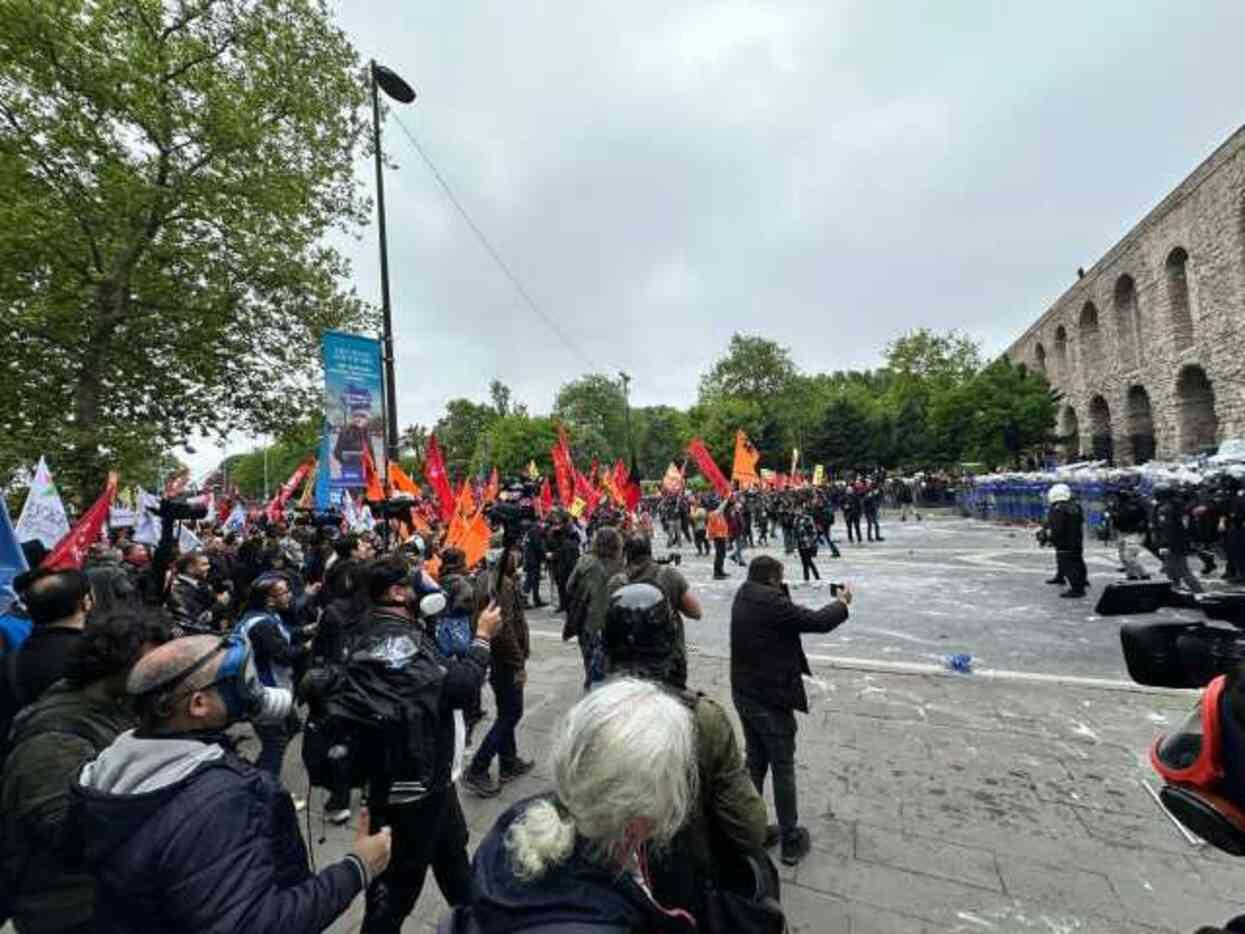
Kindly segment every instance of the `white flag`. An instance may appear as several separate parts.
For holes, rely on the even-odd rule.
[[[161,530],[159,517],[153,514],[149,510],[159,507],[160,499],[140,488],[137,492],[136,521],[133,541],[153,546],[159,543]]]
[[[246,511],[240,502],[235,504],[224,524],[224,530],[231,532],[241,532],[245,526],[246,520]]]
[[[22,542],[37,539],[50,549],[68,534],[70,527],[63,504],[45,460],[41,457],[15,530],[17,541]]]
[[[202,549],[202,542],[185,524],[181,524],[179,533],[178,544],[180,553],[184,555]]]

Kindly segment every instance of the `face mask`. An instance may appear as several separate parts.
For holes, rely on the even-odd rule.
[[[273,723],[281,721],[289,714],[292,704],[292,696],[290,690],[267,687],[260,682],[249,642],[245,637],[234,635],[223,640],[225,656],[218,671],[215,686],[224,701],[231,721],[247,720],[253,723]]]
[[[149,689],[136,697],[149,696],[167,691],[200,669],[218,654],[223,652],[225,656],[221,663],[214,681],[198,690],[216,689],[225,705],[229,723],[248,720],[254,723],[274,723],[283,720],[290,712],[293,700],[290,690],[270,688],[260,682],[254,663],[249,641],[243,636],[235,634],[222,639],[217,646],[183,671]]]

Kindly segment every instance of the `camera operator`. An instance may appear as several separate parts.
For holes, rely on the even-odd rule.
[[[442,893],[451,905],[467,904],[471,896],[471,881],[467,853],[468,831],[452,777],[459,719],[453,712],[471,708],[481,689],[490,660],[490,643],[501,622],[501,610],[495,604],[480,615],[470,650],[462,657],[446,658],[418,621],[414,579],[405,561],[388,557],[372,563],[368,570],[368,588],[373,608],[354,643],[351,663],[376,660],[374,679],[380,702],[395,699],[425,726],[418,734],[419,749],[411,749],[411,742],[392,752],[398,759],[386,802],[373,801],[378,821],[394,829],[394,862],[369,890],[363,930],[367,934],[397,934],[416,903],[430,865]]]
[[[793,603],[783,577],[783,563],[766,555],[752,559],[746,582],[737,590],[731,612],[731,675],[732,697],[743,726],[748,770],[758,793],[763,793],[765,774],[772,769],[778,828],[771,828],[768,845],[780,840],[782,863],[795,866],[809,851],[811,842],[808,830],[799,825],[795,776],[796,723],[794,711],[809,712],[802,676],[811,673],[800,637],[802,633],[828,633],[847,620],[853,595],[849,587],[842,588],[834,600],[817,611]]]
[[[1059,483],[1052,486],[1047,493],[1048,513],[1039,541],[1053,546],[1056,553],[1056,577],[1046,582],[1053,584],[1066,584],[1068,589],[1059,595],[1063,598],[1084,598],[1087,586],[1087,569],[1083,558],[1084,540],[1084,516],[1080,506],[1073,497],[1072,490],[1065,484]]]
[[[1185,506],[1183,498],[1175,487],[1167,483],[1155,484],[1153,495],[1155,504],[1152,524],[1155,548],[1163,563],[1164,574],[1174,584],[1183,583],[1191,593],[1199,593],[1203,591],[1201,583],[1188,567],[1188,556],[1190,549],[1189,535],[1185,522]]]
[[[216,591],[208,581],[212,565],[205,553],[196,550],[178,558],[175,566],[177,574],[169,589],[166,604],[174,629],[175,636],[191,634],[208,634],[222,631],[228,619],[231,596],[228,590]]]

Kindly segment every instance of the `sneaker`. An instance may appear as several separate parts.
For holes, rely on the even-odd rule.
[[[296,812],[301,812],[306,809],[307,805],[306,799],[299,797],[291,796],[294,808]]]
[[[767,826],[764,844],[764,849],[771,849],[779,844],[781,838],[780,827],[776,824],[770,824]]]
[[[808,829],[799,826],[793,836],[781,840],[781,860],[784,865],[793,866],[798,864],[811,850],[811,839]]]
[[[337,825],[344,825],[350,820],[352,812],[348,807],[343,809],[326,811],[325,816],[330,823]]]
[[[501,766],[499,770],[499,780],[500,784],[504,785],[519,778],[528,773],[534,768],[535,764],[532,760],[524,760],[516,757],[516,759]]]
[[[497,796],[501,790],[500,784],[495,781],[488,772],[478,772],[473,769],[469,769],[464,772],[461,782],[464,786],[478,796],[484,798],[489,798]]]

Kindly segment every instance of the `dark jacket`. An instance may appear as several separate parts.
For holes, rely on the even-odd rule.
[[[538,523],[534,523],[529,528],[526,535],[524,550],[524,565],[528,574],[537,575],[546,562],[546,538],[544,528]]]
[[[441,928],[460,934],[560,934],[585,934],[590,931],[611,934],[657,934],[661,932],[689,932],[695,929],[684,919],[664,911],[628,874],[601,866],[588,857],[581,842],[569,858],[534,880],[520,881],[514,875],[505,840],[507,830],[537,798],[531,798],[517,803],[502,815],[476,851],[472,864],[476,894],[469,909],[455,913],[454,926]]]
[[[1053,504],[1048,511],[1048,527],[1053,547],[1060,553],[1078,555],[1083,552],[1083,529],[1084,521],[1081,507],[1073,500]]]
[[[178,575],[171,584],[166,604],[173,625],[184,634],[198,634],[219,632],[228,613],[228,607],[219,603],[211,586],[205,581],[199,581],[184,575]]]
[[[464,656],[447,659],[440,654],[433,639],[400,610],[379,606],[371,612],[353,645],[346,673],[373,701],[404,705],[403,719],[419,728],[406,730],[407,752],[401,756],[391,791],[394,799],[416,800],[449,785],[455,741],[453,710],[471,709],[476,703],[489,665],[489,649],[476,642]],[[374,689],[370,689],[366,668],[373,658],[381,662],[373,674]]]
[[[530,635],[525,613],[522,594],[513,577],[505,577],[502,582],[499,595],[499,603],[502,613],[502,621],[491,643],[492,662],[494,666],[515,671],[523,669],[530,654]]]
[[[65,675],[72,653],[82,635],[82,630],[76,627],[54,625],[33,626],[30,634],[22,643],[13,662],[6,656],[0,658],[0,740],[7,736],[11,721],[19,710],[38,699],[50,686]],[[9,679],[12,671],[16,676],[16,685]]]
[[[817,610],[797,605],[780,589],[747,580],[736,593],[731,612],[731,682],[733,691],[759,704],[772,708],[807,712],[808,706],[802,675],[811,673],[800,637],[802,633],[828,633],[849,618],[847,606],[836,600]]]
[[[569,606],[563,633],[564,640],[579,636],[581,627],[585,635],[596,638],[602,632],[608,607],[608,583],[612,576],[624,568],[621,560],[606,562],[593,553],[582,555],[578,561],[567,584]]]
[[[76,690],[63,681],[52,686],[17,718],[0,788],[0,839],[3,843],[1,872],[15,883],[14,920],[24,934],[60,931],[88,923],[92,919],[95,885],[89,875],[69,867],[63,853],[64,830],[69,804],[69,786],[83,767],[131,725],[126,711],[118,702]]]
[[[352,854],[312,876],[292,800],[275,777],[242,761],[209,737],[139,738],[127,731],[85,768],[70,790],[69,845],[79,851],[97,884],[95,923],[97,934],[164,932],[171,934],[320,932],[329,926],[367,885],[366,869]]]

